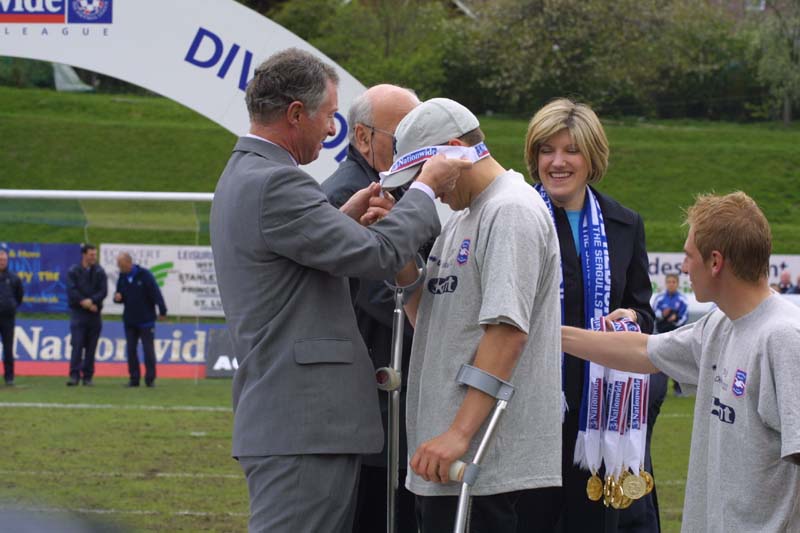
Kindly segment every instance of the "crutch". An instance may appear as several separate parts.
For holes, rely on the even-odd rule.
[[[464,363],[457,374],[456,381],[460,384],[475,388],[495,398],[497,401],[490,417],[488,424],[472,462],[468,464],[458,459],[451,464],[449,471],[450,480],[462,482],[459,498],[454,533],[464,533],[466,530],[471,488],[475,483],[480,472],[480,464],[492,439],[500,418],[507,406],[514,393],[514,387],[509,383],[476,367]]]
[[[389,367],[382,367],[376,370],[377,385],[379,389],[388,392],[387,473],[387,533],[395,533],[397,526],[397,501],[399,458],[399,419],[400,413],[399,406],[402,381],[402,362],[404,327],[404,295],[407,291],[412,294],[425,277],[425,262],[421,256],[417,255],[415,260],[419,271],[418,277],[412,284],[404,286],[398,286],[385,281],[386,285],[394,290],[394,305],[392,331],[392,345],[391,362]]]

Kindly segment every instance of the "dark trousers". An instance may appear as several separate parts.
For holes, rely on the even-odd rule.
[[[3,360],[5,381],[9,382],[14,380],[14,363],[13,344],[15,325],[15,317],[0,317],[0,337],[2,337]]]
[[[518,515],[523,503],[543,510],[551,508],[558,502],[560,488],[555,487],[547,488],[524,490],[485,496],[472,496],[468,513],[466,532],[471,533],[516,533],[518,525]],[[416,496],[416,510],[420,533],[436,533],[453,531],[458,507],[458,496]],[[533,533],[544,533],[553,531],[553,523],[535,522],[525,531]]]
[[[362,465],[359,484],[353,533],[369,533],[385,531],[387,520],[387,469],[382,467]],[[399,472],[399,483],[397,495],[396,515],[397,533],[417,533],[417,528],[415,516],[415,496],[405,488],[404,483],[406,475],[406,470],[402,468]]]
[[[70,364],[70,379],[79,380],[82,376],[84,380],[91,380],[94,373],[95,353],[102,326],[102,321],[98,313],[91,316],[72,317],[70,322],[71,342],[72,350]]]
[[[154,346],[154,326],[142,327],[125,324],[126,344],[127,359],[130,379],[131,384],[139,384],[140,380],[140,365],[137,351],[139,339],[141,341],[144,355],[145,371],[145,383],[149,384],[153,383],[156,377],[156,360]]]

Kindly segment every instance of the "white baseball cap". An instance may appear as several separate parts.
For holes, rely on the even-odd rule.
[[[393,166],[389,171],[381,173],[382,185],[385,189],[393,189],[404,185],[413,179],[422,163],[437,153],[447,152],[447,150],[435,150],[431,148],[443,145],[452,139],[460,137],[479,127],[479,122],[476,116],[464,106],[450,99],[442,98],[434,98],[424,102],[416,107],[400,121],[395,131],[396,149]]]

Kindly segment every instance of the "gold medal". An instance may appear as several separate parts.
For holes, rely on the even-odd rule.
[[[606,478],[604,486],[603,495],[603,502],[606,507],[610,506],[612,498],[614,483],[612,476],[608,475]]]
[[[621,510],[626,509],[632,504],[634,500],[623,495],[622,500],[619,506],[620,511]]]
[[[644,496],[647,492],[647,484],[644,478],[636,475],[630,475],[625,477],[622,484],[622,489],[625,496],[632,499],[638,499]]]
[[[615,481],[613,492],[611,500],[611,506],[615,509],[620,509],[623,502],[624,495],[622,491],[622,487]]]
[[[592,501],[598,501],[603,495],[603,484],[600,478],[594,472],[587,482],[586,491],[588,498]]]
[[[646,486],[645,495],[650,493],[654,487],[654,482],[653,478],[650,473],[645,470],[640,470],[640,476],[645,480]]]

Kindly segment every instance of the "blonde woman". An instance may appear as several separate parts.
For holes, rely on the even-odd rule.
[[[591,318],[599,314],[632,320],[646,333],[653,332],[654,318],[650,305],[651,293],[643,223],[640,215],[591,187],[602,179],[608,166],[609,146],[602,124],[590,107],[566,99],[556,99],[540,109],[529,123],[525,146],[525,158],[529,174],[549,208],[556,226],[560,245],[563,280],[562,324],[585,328],[590,327]],[[655,493],[637,501],[627,510],[619,511],[587,498],[587,482],[591,472],[575,464],[583,454],[580,443],[577,456],[575,452],[581,420],[586,420],[588,364],[566,353],[563,359],[562,375],[565,404],[562,450],[562,473],[563,485],[561,501],[554,509],[531,509],[530,520],[524,520],[518,531],[535,531],[534,514],[539,523],[559,523],[557,530],[571,532],[608,532],[627,531],[621,525],[629,518],[640,524],[630,531],[657,532],[659,527]],[[647,467],[651,471],[648,434],[646,459]]]

